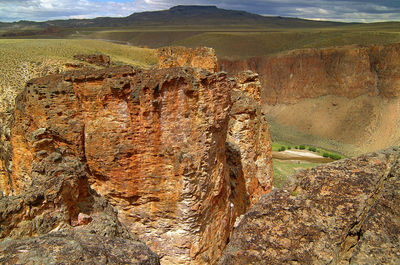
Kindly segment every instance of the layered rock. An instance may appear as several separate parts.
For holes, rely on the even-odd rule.
[[[293,182],[287,186],[263,196],[260,200],[244,217],[238,226],[219,263],[224,264],[347,264],[398,264],[400,260],[400,225],[398,221],[400,217],[399,198],[398,194],[400,177],[400,148],[394,148],[375,153],[367,154],[356,158],[343,160],[302,172],[294,176]]]
[[[232,189],[242,181],[237,180],[242,176],[245,187],[238,192],[247,196],[245,201],[241,198],[235,203],[239,204],[243,203],[245,211],[259,200],[260,196],[270,191],[272,187],[272,177],[273,173],[272,162],[272,148],[268,125],[264,114],[261,110],[260,99],[261,89],[261,85],[258,78],[258,75],[250,71],[240,72],[236,77],[237,85],[232,91],[231,94],[233,104],[231,108],[227,141],[231,147],[236,148],[240,155],[240,167],[243,174],[238,174],[237,166],[230,166],[231,182]],[[228,162],[230,160],[228,155]]]
[[[49,152],[44,150],[38,151],[36,159],[31,162],[31,184],[20,186],[20,195],[0,197],[0,263],[5,264],[51,264],[55,263],[94,264],[159,264],[159,257],[132,234],[119,222],[116,212],[107,201],[90,189],[88,182],[86,164],[70,153],[67,149],[60,147]],[[91,217],[84,223],[79,221],[79,216],[86,216]],[[49,140],[55,136],[50,133],[46,132]],[[38,130],[42,133],[46,131],[42,129]]]
[[[351,46],[317,49],[311,49],[297,50],[263,58],[254,58],[238,61],[219,60],[221,69],[230,72],[239,72],[245,70],[251,70],[259,73],[263,89],[263,100],[269,104],[287,103],[292,104],[296,103],[303,99],[316,98],[326,95],[333,95],[353,98],[363,95],[378,95],[384,98],[398,97],[400,92],[399,88],[400,76],[400,43],[384,46],[371,46],[367,47],[357,46]]]
[[[212,74],[201,69],[185,68],[176,68],[153,70],[133,70],[130,66],[93,71],[80,71],[62,75],[55,75],[30,81],[25,90],[18,98],[12,135],[13,170],[11,176],[3,181],[2,189],[6,194],[18,196],[24,193],[27,188],[37,182],[36,171],[45,172],[49,169],[55,176],[61,172],[48,166],[36,168],[35,164],[42,159],[59,160],[59,153],[70,156],[87,166],[87,178],[91,188],[111,202],[119,212],[119,218],[150,247],[163,257],[163,264],[202,264],[215,263],[226,245],[236,217],[246,210],[232,203],[232,193],[226,161],[225,145],[231,104],[230,92],[237,83],[222,73]],[[237,193],[234,198],[239,201],[249,195]],[[69,208],[70,216],[78,216],[78,210]]]
[[[165,47],[158,49],[158,68],[184,67],[188,67],[199,68],[204,69],[210,72],[218,72],[218,62],[214,48],[200,47],[193,49],[182,47]]]
[[[79,55],[74,55],[73,59],[82,61],[99,66],[101,66],[105,67],[110,66],[111,62],[110,56],[101,54],[77,54]],[[71,65],[72,64],[68,65],[71,66]]]

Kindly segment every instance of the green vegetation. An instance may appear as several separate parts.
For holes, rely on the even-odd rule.
[[[279,188],[283,186],[287,180],[289,176],[293,174],[296,170],[307,169],[320,165],[318,163],[302,162],[298,162],[294,163],[293,161],[284,161],[277,159],[273,159],[274,182],[274,187]]]
[[[293,174],[297,170],[304,169],[308,169],[316,166],[321,164],[321,162],[316,163],[312,160],[308,161],[307,159],[303,160],[283,160],[277,155],[273,160],[274,182],[274,187],[278,188],[282,187],[287,180],[289,176]],[[294,148],[300,150],[307,150],[318,154],[328,159],[324,162],[329,162],[333,160],[337,160],[345,157],[335,152],[329,151],[323,149],[305,145],[301,144],[302,145],[295,145]],[[272,151],[284,151],[294,144],[285,142],[272,142]]]
[[[323,153],[323,157],[330,158],[334,160],[338,160],[344,158],[340,155],[331,153],[325,152]]]
[[[308,150],[313,152],[317,152],[317,149],[314,147],[310,147],[312,146],[308,147]]]

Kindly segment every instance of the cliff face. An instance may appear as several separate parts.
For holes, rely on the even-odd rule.
[[[294,180],[290,185],[263,196],[257,204],[247,213],[239,224],[221,259],[220,264],[347,264],[398,264],[400,260],[399,248],[400,244],[399,224],[400,216],[400,199],[398,195],[400,186],[399,164],[400,154],[399,147],[375,153],[367,154],[357,158],[343,160],[302,172],[293,176]]]
[[[182,47],[166,47],[158,49],[158,68],[184,67],[188,67],[199,68],[204,69],[211,72],[218,72],[218,62],[214,48],[201,47],[193,49]]]
[[[245,184],[245,188],[241,191],[236,191],[246,195],[248,201],[247,205],[251,207],[264,194],[271,190],[273,170],[272,163],[272,148],[268,125],[264,114],[261,109],[260,101],[261,87],[257,74],[249,71],[239,73],[236,77],[238,85],[231,91],[233,104],[230,115],[227,141],[232,147],[236,147],[240,155],[240,162]],[[240,181],[231,177],[231,186],[236,186]],[[236,167],[231,167],[231,175],[235,175],[232,169]]]
[[[298,50],[279,55],[262,58],[251,58],[246,60],[234,61],[220,60],[221,69],[230,72],[237,72],[245,70],[251,70],[260,74],[260,78],[263,88],[263,100],[268,104],[288,103],[293,104],[303,99],[314,98],[326,95],[333,95],[353,98],[363,95],[378,95],[384,98],[398,97],[400,80],[400,44],[364,47],[356,46],[348,46],[336,48]]]
[[[242,163],[247,181],[233,179],[227,158],[226,142],[231,105],[231,90],[237,87],[245,88],[248,80],[241,80],[240,87],[235,79],[227,78],[225,73],[211,73],[201,69],[187,68],[175,68],[148,70],[133,70],[130,66],[100,70],[79,71],[68,74],[50,76],[30,81],[22,94],[17,98],[12,131],[12,173],[3,179],[1,188],[6,195],[22,196],[28,188],[38,181],[37,174],[49,171],[51,180],[61,174],[57,168],[51,169],[50,165],[37,167],[36,163],[43,160],[55,163],[60,159],[59,154],[70,156],[87,167],[85,176],[91,189],[108,200],[118,211],[120,220],[152,249],[162,256],[162,264],[202,264],[215,263],[228,241],[236,217],[244,213],[249,207],[241,202],[250,196],[252,204],[264,193],[270,189],[272,175],[261,171],[265,168],[270,169],[270,160],[266,152],[270,146],[261,147],[262,142],[268,141],[268,131],[258,118],[260,114],[259,105],[252,107],[246,119],[255,124],[256,133],[248,130],[249,139],[261,149],[251,151],[241,150],[239,156],[231,161],[235,164],[242,164],[241,155],[245,153],[245,159],[255,159],[258,165],[250,167],[250,161]],[[245,189],[243,193],[237,192],[234,182]],[[69,209],[71,216],[76,216],[79,210]],[[71,166],[71,174],[76,170]]]
[[[400,107],[399,103],[400,71],[400,43],[386,46],[372,46],[366,47],[350,46],[320,49],[309,49],[292,51],[287,53],[263,58],[255,58],[239,61],[233,61],[220,60],[221,69],[231,72],[238,72],[249,69],[260,74],[260,80],[262,84],[262,94],[263,110],[268,118],[271,134],[274,139],[296,143],[301,143],[338,151],[348,155],[357,155],[389,147],[400,143]]]
[[[56,262],[65,263],[84,264],[91,263],[96,264],[109,262],[113,263],[148,264],[159,264],[159,257],[125,228],[117,218],[117,214],[110,204],[90,188],[88,181],[88,169],[86,163],[75,156],[67,149],[62,147],[54,148],[54,143],[48,143],[47,147],[41,142],[42,146],[35,148],[35,159],[30,162],[31,181],[18,186],[18,195],[0,196],[0,250],[1,256],[0,260],[2,264],[47,264]],[[55,135],[41,127],[32,134],[35,139],[46,136],[41,139],[52,139]],[[26,179],[17,180],[13,181],[26,181]]]

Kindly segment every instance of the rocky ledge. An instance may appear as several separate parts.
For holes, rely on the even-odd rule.
[[[269,139],[269,132],[259,106],[260,88],[258,76],[250,72],[243,73],[238,77],[228,77],[226,73],[205,71],[200,62],[189,67],[177,67],[140,70],[127,66],[97,70],[83,70],[31,80],[17,99],[11,133],[12,150],[4,157],[12,157],[12,170],[1,177],[0,188],[6,196],[4,222],[3,237],[44,235],[58,229],[61,234],[41,237],[37,240],[55,240],[54,236],[65,238],[64,229],[73,227],[79,220],[80,213],[90,216],[95,214],[79,208],[80,202],[89,194],[95,194],[109,202],[117,211],[119,220],[160,256],[163,264],[215,264],[229,240],[236,219],[247,211],[260,197],[271,189],[272,179],[271,145]],[[56,188],[40,189],[53,191],[48,195],[37,192],[30,193],[31,188],[55,182]],[[66,233],[71,242],[80,242],[81,238],[74,232]],[[31,203],[42,208],[34,210],[28,219],[25,214],[32,211]],[[25,196],[32,196],[31,202],[25,205]],[[37,228],[37,223],[46,224],[46,229]],[[203,49],[199,55],[193,54],[188,57],[203,56]],[[17,241],[11,246],[20,246],[22,241]],[[63,171],[68,178],[63,182]],[[104,243],[104,247],[112,247],[109,243]],[[77,179],[71,184],[69,178]],[[23,241],[30,245],[34,241]],[[100,239],[99,243],[109,241]],[[65,241],[56,241],[63,245]]]
[[[378,264],[400,264],[400,167],[400,148],[399,147],[365,155],[352,159],[343,160],[305,171],[293,176],[294,181],[286,187],[263,196],[244,217],[233,234],[232,239],[224,253],[219,264]]]

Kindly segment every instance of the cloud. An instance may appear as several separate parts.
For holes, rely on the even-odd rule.
[[[91,18],[101,16],[126,16],[134,12],[166,9],[176,5],[184,4],[187,5],[216,5],[220,8],[242,10],[265,15],[285,16],[324,20],[349,21],[382,21],[393,20],[400,21],[400,1],[396,0],[301,0],[218,0],[220,1],[212,0],[0,0],[0,21],[31,20],[40,21],[52,19],[85,18]]]

